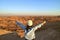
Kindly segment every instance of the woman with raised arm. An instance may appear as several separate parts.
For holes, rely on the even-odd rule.
[[[35,40],[35,32],[38,28],[42,28],[40,27],[46,23],[46,21],[45,21],[42,23],[34,27],[33,26],[33,21],[32,20],[28,20],[27,22],[27,26],[25,26],[21,23],[17,21],[16,20],[16,24],[20,26],[25,32],[25,37],[24,35],[25,39],[26,40]]]

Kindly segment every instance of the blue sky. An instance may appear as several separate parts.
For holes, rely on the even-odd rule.
[[[58,12],[60,11],[60,0],[0,0],[0,12]],[[58,14],[59,14],[60,13],[58,13]]]

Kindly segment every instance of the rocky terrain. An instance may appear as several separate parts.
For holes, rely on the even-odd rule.
[[[36,31],[36,40],[60,40],[60,16],[9,16],[7,17],[7,16],[2,16],[0,17],[0,29],[8,30],[8,31],[12,31],[13,33],[10,34],[2,35],[0,37],[1,40],[3,40],[5,39],[8,40],[11,39],[11,40],[20,40],[21,39],[21,40],[24,40],[24,38],[21,38],[19,36],[23,36],[24,35],[24,31],[18,25],[17,26],[15,21],[19,21],[19,22],[22,22],[26,26],[28,20],[30,19],[33,20],[34,24],[33,26],[34,26],[42,22],[45,20],[48,22],[46,24]],[[15,37],[12,36],[16,36],[16,39],[14,39]],[[13,32],[15,31],[16,33]],[[8,37],[9,39],[7,39]],[[19,36],[16,35],[19,35]],[[16,34],[16,33],[18,33]]]

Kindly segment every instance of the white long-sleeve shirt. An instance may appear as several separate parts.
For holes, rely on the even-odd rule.
[[[40,24],[34,27],[26,34],[25,33],[25,38],[29,40],[31,40],[35,38],[35,31],[43,25],[44,24]]]

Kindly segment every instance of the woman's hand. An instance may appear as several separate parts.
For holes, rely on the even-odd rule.
[[[42,23],[45,24],[47,22],[45,21]]]
[[[41,24],[43,25],[47,22],[45,21],[42,23]]]

